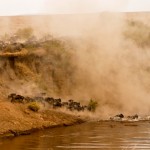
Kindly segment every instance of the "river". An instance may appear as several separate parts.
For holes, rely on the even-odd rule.
[[[90,123],[85,123],[83,124],[66,127],[61,127],[49,129],[47,129],[30,134],[32,135],[21,136],[13,138],[8,139],[4,139],[0,141],[0,150],[92,150],[90,149],[95,150],[93,149],[100,150],[134,150],[138,149],[139,150],[146,150],[144,149],[150,150],[150,122],[125,122],[127,123],[119,122],[92,122]]]

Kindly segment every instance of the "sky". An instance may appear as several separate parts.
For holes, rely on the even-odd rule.
[[[47,14],[55,14],[81,13],[92,13],[104,11],[118,11],[125,12],[146,11],[150,11],[150,0],[0,0],[0,15],[3,16],[18,15]]]

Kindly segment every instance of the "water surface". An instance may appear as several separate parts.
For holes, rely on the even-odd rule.
[[[145,149],[150,150],[150,122],[136,122],[132,123],[112,122],[95,122],[91,123],[86,123],[84,124],[67,127],[62,127],[50,129],[42,130],[44,131],[39,131],[30,135],[22,136],[14,138],[2,140],[0,142],[0,150],[92,150],[90,149],[103,150],[126,150],[130,149],[147,150]]]

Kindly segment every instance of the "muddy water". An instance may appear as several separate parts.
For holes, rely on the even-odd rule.
[[[100,149],[104,150],[106,149],[115,150],[119,150],[138,149],[143,150],[145,149],[150,150],[150,122],[137,122],[131,123],[111,122],[97,122],[93,123],[87,123],[79,125],[67,127],[62,127],[50,129],[45,130],[34,133],[30,135],[17,137],[16,138],[1,140],[0,143],[0,150],[81,150]]]

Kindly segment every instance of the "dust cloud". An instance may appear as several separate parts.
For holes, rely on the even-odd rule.
[[[98,14],[68,15],[35,16],[22,17],[25,26],[31,26],[35,31],[36,36],[40,36],[48,33],[60,39],[66,40],[71,47],[67,51],[71,51],[72,57],[71,61],[69,63],[73,64],[72,75],[63,78],[64,82],[72,82],[69,84],[65,84],[63,88],[72,91],[68,93],[62,92],[59,96],[65,99],[70,98],[87,103],[91,99],[98,101],[99,106],[97,110],[97,115],[108,116],[118,113],[132,114],[137,113],[143,115],[149,113],[150,107],[150,96],[149,92],[150,88],[150,74],[149,69],[150,67],[149,62],[150,54],[149,47],[143,47],[136,44],[137,43],[124,36],[124,32],[131,32],[136,29],[130,30],[128,29],[127,20],[139,20],[145,25],[149,25],[147,20],[142,18],[146,14],[126,13],[102,13]],[[67,79],[71,76],[71,81]],[[67,65],[65,69],[67,69]]]
[[[69,18],[63,18],[56,19],[52,25],[52,31],[56,34],[65,36],[69,36],[73,40],[75,52],[75,58],[74,62],[77,67],[75,71],[74,84],[71,88],[74,99],[87,100],[91,98],[97,100],[99,103],[99,112],[106,114],[117,113],[121,112],[126,113],[138,113],[143,114],[149,112],[149,104],[150,106],[149,97],[149,73],[144,69],[149,67],[148,62],[150,56],[148,50],[144,48],[139,47],[134,43],[125,38],[123,34],[127,27],[126,24],[126,20],[128,16],[126,14],[110,13],[103,13],[99,15],[91,15],[77,16]],[[138,14],[132,17],[138,18]]]

